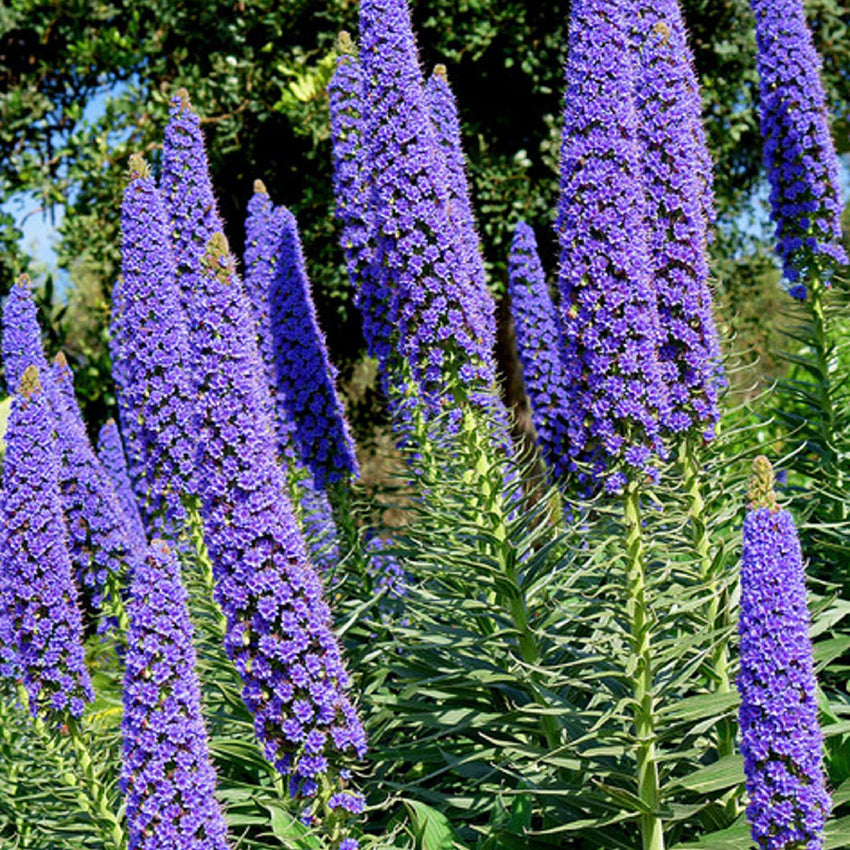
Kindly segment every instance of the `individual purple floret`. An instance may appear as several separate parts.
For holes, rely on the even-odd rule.
[[[94,453],[74,393],[73,376],[64,355],[60,353],[54,361],[51,374],[52,398],[61,463],[60,470],[60,487],[63,507],[68,523],[70,553],[79,586],[91,595],[92,605],[97,609],[101,606],[109,577],[121,575],[132,558],[129,540],[125,532],[126,525],[111,480]]]
[[[191,620],[177,559],[166,543],[156,539],[134,574],[132,583],[123,696],[123,759],[121,787],[127,798],[128,850],[223,850],[228,846],[223,812],[215,798],[216,775],[209,756],[207,735],[202,716]]]
[[[161,189],[167,212],[179,288],[184,309],[191,317],[192,305],[201,310],[206,308],[195,299],[201,260],[208,240],[214,232],[224,231],[212,185],[199,117],[192,109],[187,91],[181,87],[172,98],[163,147]]]
[[[489,392],[495,384],[495,368],[482,306],[451,218],[447,168],[439,153],[424,94],[424,86],[406,0],[362,0],[360,7],[360,59],[363,70],[367,108],[363,123],[370,179],[373,183],[377,231],[387,285],[395,299],[390,312],[391,322],[397,326],[399,349],[419,390],[423,409],[429,417]],[[446,395],[450,386],[455,397]]]
[[[660,339],[656,301],[651,281],[636,112],[634,106],[634,62],[625,14],[619,6],[599,0],[575,0],[571,11],[561,163],[560,200],[556,225],[560,246],[560,306],[567,393],[569,465],[577,469],[578,484],[585,489],[604,476],[607,492],[617,492],[630,480],[655,473],[654,456],[662,452],[660,425],[666,416],[668,404],[656,354]]]
[[[193,333],[197,342],[196,379],[200,506],[216,582],[215,594],[227,620],[225,647],[244,682],[243,698],[254,716],[255,730],[268,759],[291,779],[293,793],[311,797],[326,780],[334,788],[333,754],[364,755],[366,744],[363,730],[347,692],[349,681],[320,581],[308,559],[286,492],[286,483],[276,455],[273,435],[261,394],[265,391],[259,354],[256,349],[249,308],[223,234],[216,234],[209,242],[197,296],[207,307],[197,313]]]
[[[524,384],[531,403],[532,415],[540,447],[553,478],[560,481],[569,471],[569,457],[567,452],[568,422],[566,415],[568,409],[567,382],[562,358],[560,332],[556,309],[553,304],[537,250],[537,243],[533,230],[524,222],[519,222],[516,227],[511,247],[508,266],[508,291],[515,324],[518,353],[522,366]]]
[[[365,127],[365,96],[362,70],[359,62],[353,54],[353,45],[347,32],[342,32],[338,42],[339,55],[337,66],[328,88],[330,104],[330,120],[333,151],[335,211],[342,226],[340,244],[344,250],[347,268],[363,323],[363,331],[369,354],[379,361],[385,391],[397,367],[394,363],[394,329],[391,317],[393,298],[392,283],[383,270],[383,251],[377,237],[374,188],[369,180],[370,166],[364,137]]]
[[[437,144],[444,156],[448,178],[449,218],[454,223],[461,241],[463,254],[478,301],[482,310],[482,321],[488,336],[488,344],[491,350],[495,350],[496,338],[495,304],[487,286],[483,257],[475,220],[462,145],[460,121],[456,102],[448,80],[446,67],[440,64],[436,66],[426,85],[426,95]]]
[[[705,186],[711,181],[703,166],[709,158],[699,136],[701,125],[699,96],[694,97],[695,80],[683,22],[677,0],[640,0],[632,26],[638,55],[636,96],[649,236],[649,255],[654,275],[661,334],[659,357],[663,378],[670,397],[664,425],[671,433],[700,432],[709,440],[719,419],[718,392],[724,379],[708,281],[707,230]]]
[[[29,697],[31,713],[69,711],[74,717],[81,717],[85,704],[95,698],[85,663],[82,623],[74,584],[59,490],[59,461],[53,412],[35,366],[27,367],[20,383],[20,392],[14,395],[5,435],[6,447],[0,503],[0,577],[0,608],[3,612],[5,637],[12,642],[0,644],[0,658],[5,672],[21,677]]]
[[[129,178],[122,205],[122,277],[113,291],[112,342],[113,370],[132,480],[147,520],[154,520],[163,534],[162,518],[167,515],[171,534],[179,533],[185,517],[182,498],[191,491],[194,456],[193,403],[190,391],[190,353],[186,315],[181,306],[165,208],[147,165],[138,154],[130,158]]]
[[[42,377],[49,375],[49,367],[42,347],[36,307],[30,277],[24,273],[13,285],[4,305],[3,312],[3,334],[2,343],[6,385],[8,394],[13,394],[19,386],[24,372],[28,366],[32,365],[36,367]]]
[[[284,403],[295,426],[294,436],[300,452],[302,463],[311,470],[317,486],[321,489],[359,472],[354,445],[342,405],[335,386],[336,370],[330,362],[323,334],[319,328],[296,221],[289,209],[282,207],[273,212],[272,219],[280,219],[280,240],[275,250],[276,260],[268,293],[271,313],[270,321],[275,357],[275,375],[277,386],[277,403]],[[279,228],[273,224],[271,230],[275,235]]]
[[[127,537],[138,559],[143,557],[147,547],[147,535],[128,474],[125,455],[118,427],[114,420],[110,419],[102,427],[99,433],[97,452],[101,464],[106,471],[111,481],[126,523]]]
[[[747,513],[744,521],[739,625],[741,668],[737,683],[741,698],[739,717],[746,786],[750,801],[747,811],[754,843],[765,850],[784,850],[795,847],[817,850],[823,847],[824,826],[832,805],[826,788],[822,756],[823,739],[817,721],[817,699],[801,549],[792,516],[776,504],[772,466],[761,456],[755,460]]]
[[[802,0],[750,0],[756,18],[757,58],[761,98],[761,129],[765,142],[764,153],[771,189],[772,217],[776,226],[777,250],[782,260],[785,277],[793,284],[790,294],[803,300],[807,293],[806,278],[821,273],[826,284],[833,267],[847,264],[848,259],[841,242],[841,202],[837,156],[829,131],[826,97],[819,77],[820,61],[807,25]]]

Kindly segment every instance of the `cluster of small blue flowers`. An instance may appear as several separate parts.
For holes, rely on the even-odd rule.
[[[3,327],[2,348],[7,392],[10,396],[17,391],[25,370],[31,365],[36,367],[42,380],[49,376],[50,370],[41,343],[36,305],[29,276],[25,274],[20,276],[12,287],[3,307]]]
[[[367,560],[367,571],[372,581],[374,591],[385,591],[378,605],[382,619],[397,618],[403,613],[404,601],[410,579],[394,554],[390,550],[393,545],[392,538],[382,538],[374,533],[367,537],[364,553]]]
[[[801,299],[806,299],[807,287],[800,276],[822,273],[826,283],[833,266],[846,264],[848,259],[841,242],[841,203],[837,157],[829,131],[826,98],[819,76],[820,60],[807,25],[802,0],[750,0],[756,18],[757,64],[760,81],[762,134],[765,141],[765,157],[771,188],[772,216],[776,225],[777,249],[783,263],[785,277],[793,284],[789,294]]]
[[[128,474],[126,460],[119,430],[114,420],[110,419],[102,427],[99,433],[97,451],[98,459],[110,478],[126,523],[127,537],[137,559],[143,558],[147,547],[147,535]]]
[[[355,302],[361,313],[365,338],[369,354],[379,360],[385,391],[393,373],[393,328],[391,320],[392,292],[389,280],[382,270],[382,250],[377,238],[374,207],[374,189],[368,178],[368,163],[364,137],[364,86],[361,65],[354,55],[350,36],[343,31],[338,40],[339,59],[328,89],[330,104],[330,120],[333,149],[335,213],[342,225],[340,244],[344,251],[348,271],[355,295]]]
[[[682,19],[677,0],[640,0],[632,31],[638,59],[636,95],[648,224],[649,257],[654,278],[662,341],[658,353],[663,380],[669,391],[669,405],[663,425],[676,435],[697,428],[710,440],[719,417],[718,392],[723,380],[718,339],[713,316],[708,276],[706,200],[703,164],[709,156],[700,142],[701,122],[699,101],[694,99],[694,75]]]
[[[178,533],[186,517],[181,498],[191,490],[194,461],[194,447],[189,373],[190,351],[185,315],[180,300],[165,208],[148,166],[140,156],[132,156],[122,207],[122,275],[113,292],[112,341],[114,372],[123,432],[127,445],[131,478],[148,520],[155,522],[163,534],[162,519],[167,516],[172,533]]]
[[[569,463],[576,471],[580,486],[586,486],[603,476],[606,491],[617,492],[635,475],[655,475],[654,455],[663,453],[660,424],[667,416],[668,400],[656,353],[661,342],[655,293],[651,283],[636,110],[634,105],[635,77],[628,25],[620,7],[600,0],[575,0],[571,11],[561,163],[561,195],[556,223],[560,244],[560,307],[566,377]]]
[[[123,699],[123,760],[121,787],[127,798],[127,821],[130,850],[159,850],[166,847],[184,850],[226,850],[226,823],[214,795],[216,779],[209,755],[207,737],[202,718],[192,628],[177,560],[165,541],[154,540],[145,559],[137,566],[132,580]]]
[[[0,651],[3,673],[21,677],[28,694],[32,713],[68,711],[78,718],[94,696],[85,661],[82,625],[73,578],[59,488],[59,456],[54,434],[55,422],[49,397],[40,382],[37,368],[29,365],[20,381],[20,392],[14,395],[7,425],[2,495],[0,499],[0,599],[4,636]]]
[[[449,402],[446,391],[450,382],[455,394],[452,406],[462,399],[471,400],[494,387],[495,371],[486,323],[457,232],[449,217],[450,203],[446,162],[438,149],[429,114],[406,0],[362,0],[360,7],[360,54],[364,83],[362,138],[366,147],[369,181],[374,188],[374,208],[379,242],[384,255],[383,272],[389,277],[386,287],[395,294],[389,317],[397,329],[398,349],[410,365],[412,376],[418,387],[423,408],[428,415],[438,414]]]
[[[216,596],[227,618],[226,649],[244,682],[243,698],[254,716],[256,731],[268,759],[291,778],[293,793],[312,797],[323,776],[333,777],[329,756],[334,750],[360,757],[365,753],[365,736],[355,710],[346,693],[349,682],[318,576],[309,562],[289,501],[264,403],[259,397],[265,389],[249,308],[223,235],[215,234],[208,245],[197,294],[207,309],[197,312],[192,330],[197,343],[196,379],[199,480],[202,516],[216,580]]]
[[[553,477],[558,481],[569,471],[568,458],[563,451],[567,440],[568,424],[564,416],[567,409],[565,370],[562,357],[560,331],[556,309],[552,301],[537,250],[537,244],[533,230],[525,222],[519,222],[516,227],[510,251],[508,269],[508,291],[514,315],[518,353],[522,365],[524,385],[531,401],[532,416],[541,450]]]
[[[776,505],[772,468],[765,457],[756,458],[747,514],[744,522],[741,567],[741,595],[739,624],[741,669],[737,684],[742,699],[739,715],[747,790],[750,800],[747,812],[754,842],[764,848],[806,847],[817,850],[823,846],[823,828],[831,807],[822,764],[822,737],[817,720],[817,699],[801,549],[791,514]]]

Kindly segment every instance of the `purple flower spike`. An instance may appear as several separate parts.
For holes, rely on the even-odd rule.
[[[807,25],[802,0],[750,0],[756,18],[757,58],[761,98],[761,129],[765,143],[764,154],[771,188],[772,217],[776,226],[777,250],[782,260],[785,277],[794,285],[790,294],[805,300],[807,290],[803,277],[825,271],[825,283],[834,265],[847,265],[848,259],[841,243],[841,203],[837,155],[829,131],[826,97],[819,77],[820,61]]]
[[[456,102],[448,80],[446,66],[438,64],[426,85],[426,94],[437,144],[444,154],[448,178],[448,190],[450,205],[450,219],[456,224],[465,259],[480,307],[483,325],[486,329],[490,350],[495,350],[496,338],[495,303],[487,287],[483,256],[475,220],[462,145],[460,121]]]
[[[97,451],[99,460],[110,478],[126,523],[127,536],[137,558],[142,559],[147,548],[147,535],[127,471],[126,460],[118,427],[114,420],[110,419],[102,427],[99,434]]]
[[[59,449],[61,455],[60,484],[63,508],[68,522],[70,552],[79,586],[91,594],[92,606],[101,607],[108,577],[120,575],[131,558],[130,544],[125,532],[126,525],[111,480],[97,459],[85,429],[85,425],[74,395],[73,376],[64,355],[60,353],[55,359],[52,370],[53,402]]]
[[[0,619],[4,622],[0,656],[3,672],[23,679],[33,715],[42,711],[52,714],[68,710],[74,717],[81,717],[85,705],[95,697],[84,661],[83,635],[59,491],[59,456],[54,434],[55,426],[50,401],[40,382],[36,366],[25,369],[18,394],[14,395],[6,432],[6,448],[0,509],[2,524],[0,528]]]
[[[322,489],[335,482],[359,473],[354,445],[335,385],[336,371],[329,359],[324,337],[319,328],[295,218],[287,208],[281,206],[272,216],[280,219],[280,240],[276,249],[277,258],[268,296],[271,307],[271,327],[275,350],[275,372],[278,402],[283,401],[295,426],[294,436],[304,465],[311,470],[317,486]],[[278,226],[272,225],[271,231],[277,234]]]
[[[42,348],[40,330],[37,319],[37,310],[33,295],[31,281],[28,275],[24,274],[14,284],[8,296],[3,309],[3,360],[7,391],[11,396],[19,386],[24,372],[30,365],[36,366],[42,378],[49,373],[48,363]]]
[[[431,124],[406,0],[362,0],[360,7],[361,61],[365,83],[366,111],[363,128],[374,195],[377,233],[389,289],[395,297],[389,316],[396,328],[400,352],[409,364],[413,379],[419,387],[424,410],[433,415],[448,405],[488,393],[495,384],[495,369],[487,327],[456,229],[451,219],[447,169]],[[450,403],[445,393],[450,383],[456,396]]]
[[[737,683],[741,698],[739,715],[747,790],[750,800],[747,810],[753,841],[760,847],[775,850],[796,847],[818,850],[823,847],[824,826],[831,808],[822,761],[822,737],[817,720],[817,699],[801,549],[792,516],[776,504],[773,472],[767,458],[757,457],[749,493],[749,507],[744,521],[739,625],[741,668]]]
[[[654,274],[661,333],[659,359],[670,402],[663,426],[677,435],[694,429],[710,438],[719,419],[718,390],[725,383],[713,314],[708,278],[706,201],[710,201],[711,172],[704,169],[710,162],[702,132],[699,94],[677,0],[642,0],[632,26],[638,54],[636,98],[646,197],[650,258]]]
[[[354,54],[350,36],[344,31],[338,41],[339,56],[335,72],[328,87],[333,151],[335,212],[342,225],[340,244],[344,251],[348,272],[355,294],[355,302],[362,315],[364,335],[369,353],[379,361],[385,392],[394,371],[393,327],[391,317],[393,299],[391,282],[382,269],[382,250],[377,238],[374,191],[369,181],[369,160],[364,138],[365,129],[364,86],[361,66]]]
[[[144,561],[137,567],[132,580],[124,691],[122,791],[127,795],[128,850],[224,850],[228,847],[223,813],[214,796],[216,777],[210,760],[207,736],[202,717],[191,621],[177,559],[164,541],[154,540]]]
[[[523,380],[531,402],[533,420],[541,449],[554,479],[562,479],[569,470],[567,447],[568,422],[566,412],[568,408],[567,383],[561,351],[560,333],[557,316],[537,251],[537,244],[533,230],[525,222],[519,222],[516,227],[508,263],[508,290],[515,322],[518,351],[523,371]]]
[[[227,619],[226,649],[244,682],[243,699],[255,718],[255,730],[267,757],[282,774],[290,775],[294,793],[311,797],[324,775],[334,776],[330,761],[335,753],[363,757],[366,745],[362,727],[347,693],[349,681],[319,578],[311,565],[286,493],[286,481],[276,458],[274,438],[261,395],[265,391],[260,358],[257,352],[248,304],[223,235],[217,233],[209,242],[197,294],[207,308],[198,312],[193,330],[197,344],[196,384],[200,507],[216,580],[216,597]]]
[[[124,437],[127,445],[130,475],[147,519],[156,521],[162,533],[162,518],[166,516],[178,534],[185,516],[181,498],[192,491],[194,456],[193,404],[190,392],[188,328],[180,300],[164,205],[145,161],[135,154],[130,161],[130,174],[122,205],[122,277],[113,291],[112,344],[113,369]]]
[[[561,194],[556,225],[560,244],[560,305],[567,383],[569,463],[579,466],[578,483],[583,488],[604,477],[606,491],[617,492],[631,478],[655,474],[654,455],[662,453],[660,427],[669,407],[656,353],[660,340],[656,299],[651,283],[636,110],[634,63],[625,13],[616,5],[600,0],[575,0],[571,12],[561,164]]]

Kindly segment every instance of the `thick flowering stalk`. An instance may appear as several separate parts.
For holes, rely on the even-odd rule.
[[[56,716],[67,710],[73,717],[81,717],[86,703],[95,698],[85,663],[82,623],[74,583],[59,490],[59,460],[53,411],[35,366],[27,367],[20,383],[20,392],[13,397],[5,438],[6,451],[3,471],[2,512],[2,557],[0,561],[0,603],[6,630],[0,650],[4,671],[22,679],[33,715],[42,712]]]
[[[330,361],[324,337],[318,323],[296,221],[289,209],[281,206],[272,216],[280,219],[280,240],[275,249],[276,261],[268,295],[271,313],[271,330],[275,352],[275,373],[278,402],[283,401],[295,426],[294,435],[303,464],[309,468],[319,488],[324,489],[329,485],[359,473],[354,445],[342,405],[335,386],[336,370]],[[272,226],[272,233],[277,232],[278,226]]]
[[[552,301],[537,250],[537,244],[533,230],[524,222],[519,222],[515,229],[508,262],[508,291],[515,323],[518,352],[523,372],[523,380],[531,402],[532,416],[541,450],[553,477],[558,481],[569,471],[567,448],[567,383],[561,351],[560,331],[556,309]]]
[[[185,520],[182,498],[191,492],[194,460],[193,402],[190,393],[190,358],[186,315],[182,309],[164,204],[146,162],[135,154],[130,161],[129,177],[122,205],[122,276],[113,291],[112,342],[113,370],[132,480],[147,520],[155,520],[162,531],[162,517],[167,517],[173,534],[179,532]]]
[[[214,796],[216,777],[210,758],[202,714],[191,623],[177,559],[165,541],[154,540],[145,559],[135,570],[132,583],[124,687],[122,791],[126,794],[129,850],[158,850],[165,847],[183,850],[224,850],[227,846],[224,816]]]
[[[328,88],[333,158],[335,213],[342,226],[340,244],[344,251],[348,271],[355,295],[355,302],[361,313],[365,340],[370,355],[378,359],[385,391],[394,372],[393,325],[391,319],[392,294],[391,281],[382,269],[382,248],[377,237],[374,188],[369,179],[369,156],[365,140],[365,95],[362,67],[353,53],[353,45],[349,34],[343,31],[339,36],[337,66]]]
[[[201,511],[216,583],[215,595],[227,619],[225,647],[244,682],[243,698],[254,716],[256,732],[267,757],[280,772],[291,777],[292,793],[311,797],[320,788],[337,795],[338,774],[331,762],[336,753],[361,757],[366,749],[364,732],[347,693],[349,681],[318,575],[310,564],[286,492],[286,481],[276,458],[274,439],[261,396],[265,389],[248,306],[223,234],[216,234],[207,247],[198,295],[207,308],[197,314],[193,332],[197,341],[196,381]]]
[[[127,471],[126,460],[120,434],[116,422],[110,418],[102,427],[99,433],[97,450],[98,458],[110,479],[127,525],[127,536],[137,558],[143,557],[147,546],[147,535]]]
[[[556,224],[560,245],[560,305],[567,387],[569,464],[578,470],[578,482],[585,487],[604,477],[607,491],[620,491],[628,481],[655,474],[654,456],[662,451],[660,423],[667,417],[668,401],[656,354],[661,339],[649,260],[637,119],[634,103],[634,64],[625,12],[616,5],[598,0],[576,0],[571,14],[561,164],[561,194]]]
[[[74,394],[73,376],[64,355],[60,353],[54,361],[51,376],[53,409],[61,458],[60,481],[63,508],[68,522],[70,552],[79,585],[89,593],[94,607],[100,609],[108,585],[116,582],[131,558],[130,544],[125,532],[126,525],[111,480],[96,457]]]
[[[36,367],[42,379],[49,374],[49,367],[42,347],[37,316],[37,310],[33,294],[31,280],[27,274],[20,276],[11,289],[3,308],[3,325],[2,348],[7,392],[12,395],[19,386],[25,370],[31,365]]]
[[[426,95],[437,145],[444,155],[448,180],[449,216],[457,229],[467,267],[482,314],[482,323],[487,333],[490,350],[495,349],[496,339],[495,304],[487,286],[483,255],[476,225],[462,144],[460,121],[456,102],[448,80],[446,66],[438,64],[426,85]]]
[[[773,472],[766,458],[760,457],[755,460],[743,530],[740,615],[739,624],[741,669],[737,684],[742,699],[739,714],[747,791],[750,798],[747,814],[754,842],[760,847],[777,850],[800,847],[815,849],[823,847],[823,829],[832,804],[826,788],[822,758],[822,737],[817,720],[817,699],[801,549],[791,514],[777,506],[773,488]]]
[[[384,256],[383,270],[394,299],[390,312],[391,322],[396,325],[399,349],[419,390],[425,415],[430,418],[446,406],[455,409],[470,401],[480,402],[493,390],[495,373],[487,325],[449,210],[448,174],[431,124],[406,0],[363,0],[360,5],[360,58],[363,70],[365,114],[362,126],[368,157],[369,178],[374,186],[374,206],[379,244]]]
[[[704,189],[706,177],[703,165],[709,157],[698,135],[701,128],[699,96],[694,98],[695,81],[683,23],[677,0],[638,0],[639,13],[632,22],[638,60],[636,94],[649,240],[649,257],[655,285],[661,333],[659,359],[670,402],[663,425],[676,436],[696,432],[709,440],[719,419],[718,391],[724,380],[708,282],[707,229]]]
[[[757,58],[761,99],[761,129],[765,144],[764,153],[771,189],[772,216],[776,226],[777,250],[782,260],[785,276],[793,285],[789,293],[803,300],[807,294],[806,277],[821,277],[828,285],[829,275],[836,265],[844,265],[849,261],[841,243],[841,203],[837,155],[829,131],[826,97],[819,75],[820,61],[807,25],[802,0],[750,0],[756,18]]]

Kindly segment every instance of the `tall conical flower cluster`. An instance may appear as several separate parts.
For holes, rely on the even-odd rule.
[[[122,275],[113,292],[112,353],[122,427],[127,444],[131,478],[148,519],[167,517],[177,533],[184,520],[182,497],[191,491],[194,451],[189,371],[190,350],[184,309],[181,304],[165,208],[149,168],[140,156],[131,157],[129,177],[122,205]]]
[[[632,476],[653,473],[654,456],[662,451],[660,423],[668,416],[668,400],[656,354],[661,341],[655,294],[650,273],[635,95],[635,72],[627,23],[619,8],[601,0],[576,0],[572,6],[566,79],[567,84],[561,162],[561,194],[556,225],[560,243],[560,308],[567,380],[570,465],[579,468],[579,480],[606,475],[606,489],[616,491]]]
[[[782,260],[785,277],[794,284],[790,294],[800,298],[806,298],[807,288],[803,278],[823,270],[827,281],[831,267],[849,262],[841,242],[841,201],[836,152],[829,131],[826,98],[819,76],[820,60],[807,25],[802,0],[750,0],[756,20],[757,64],[760,81],[762,134],[765,141],[764,153],[771,189],[772,216],[776,226],[777,250]]]
[[[744,521],[741,566],[741,595],[739,623],[741,670],[738,680],[741,703],[739,715],[747,792],[750,798],[747,814],[755,844],[767,848],[805,847],[814,850],[823,846],[823,829],[831,807],[822,764],[822,737],[817,720],[817,699],[801,549],[792,516],[777,505],[773,489],[773,472],[766,457],[756,458],[747,514]]]
[[[554,478],[562,479],[569,471],[568,460],[564,448],[567,442],[568,423],[565,416],[567,408],[567,383],[561,349],[560,327],[537,251],[537,244],[533,230],[524,222],[519,222],[516,227],[509,256],[508,275],[508,290],[514,315],[518,354],[522,364],[524,384],[530,399],[533,419],[541,449]]]
[[[59,489],[59,462],[53,411],[35,365],[27,367],[21,379],[19,393],[14,394],[5,437],[6,444],[0,512],[0,607],[4,641],[0,647],[3,672],[21,678],[28,694],[32,713],[68,711],[78,718],[94,696],[85,662],[82,624],[72,572]]]
[[[678,0],[640,0],[633,26],[637,64],[636,102],[648,228],[649,253],[660,321],[661,343],[658,351],[663,381],[670,395],[664,426],[675,434],[698,429],[710,438],[719,416],[717,398],[723,375],[708,283],[707,230],[710,207],[710,158],[705,147],[700,114],[700,104]]]
[[[31,365],[36,367],[42,380],[49,375],[49,367],[41,343],[36,307],[30,277],[24,273],[13,285],[3,307],[3,328],[2,341],[3,361],[7,391],[10,395],[17,391],[25,370]]]
[[[209,243],[197,295],[207,307],[197,313],[192,331],[197,341],[196,383],[201,509],[216,581],[216,596],[227,618],[226,648],[244,682],[243,697],[255,719],[255,729],[267,756],[280,771],[291,776],[295,793],[311,796],[324,776],[333,775],[329,757],[334,752],[363,756],[365,735],[346,692],[349,682],[319,579],[309,562],[288,500],[267,416],[268,404],[260,401],[264,383],[247,304],[223,235],[217,234]]]
[[[134,572],[132,584],[123,697],[124,711],[122,722],[124,758],[120,785],[127,797],[127,819],[130,850],[159,850],[167,847],[182,850],[224,850],[227,846],[225,821],[214,795],[216,776],[209,757],[207,736],[202,717],[191,622],[177,558],[163,540],[154,540],[147,555]]]

